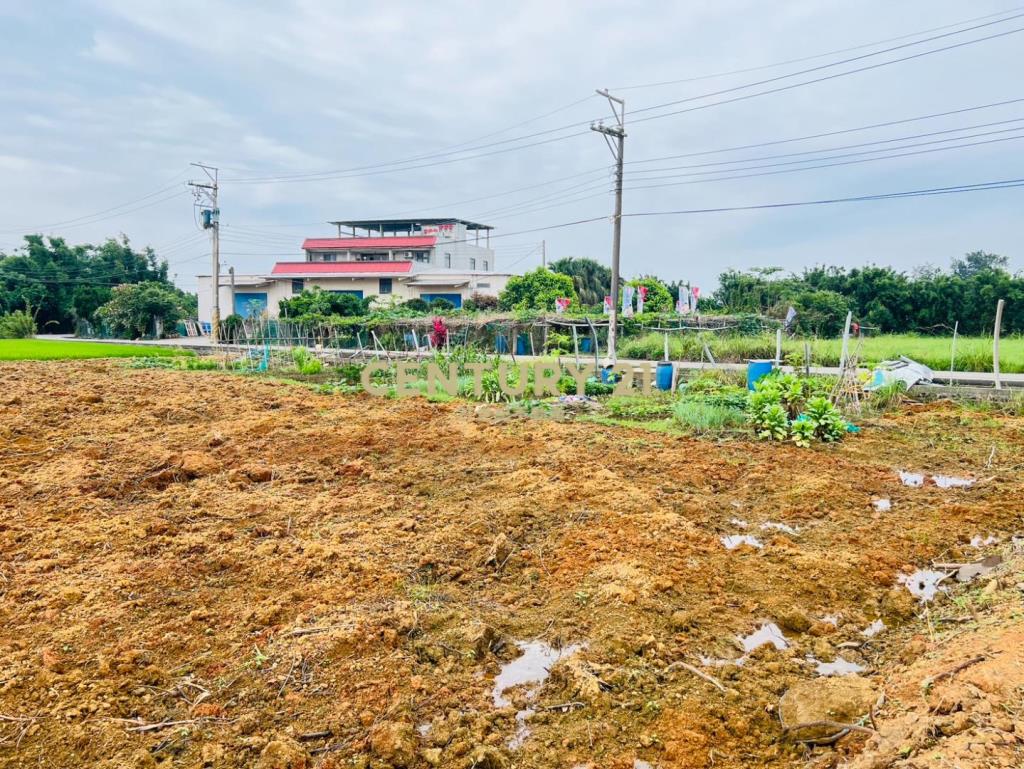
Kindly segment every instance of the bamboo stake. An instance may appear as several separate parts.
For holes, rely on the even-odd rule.
[[[571,328],[572,332],[574,349],[575,363],[578,371],[580,366],[579,353],[579,344],[577,328],[574,324]]]

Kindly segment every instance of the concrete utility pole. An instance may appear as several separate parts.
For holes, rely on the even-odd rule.
[[[542,260],[542,267],[546,268],[546,241],[542,240],[541,244]]]
[[[616,161],[615,191],[616,195],[615,210],[613,221],[613,235],[611,289],[611,303],[609,319],[608,355],[613,365],[617,360],[616,342],[620,275],[619,267],[620,255],[622,207],[624,141],[626,134],[624,129],[625,111],[623,99],[610,95],[606,89],[595,91],[608,99],[617,122],[617,126],[609,128],[600,122],[595,125],[591,125],[591,129],[603,135]],[[608,137],[615,137],[615,144]]]
[[[219,243],[218,168],[197,163],[190,164],[203,170],[207,178],[205,182],[188,182],[193,189],[197,204],[201,211],[203,229],[211,229],[212,273],[212,291],[211,342],[215,343],[219,342],[220,300],[219,294],[220,282]]]

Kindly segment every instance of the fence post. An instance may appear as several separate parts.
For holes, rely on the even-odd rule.
[[[950,372],[954,371],[955,360],[956,344],[958,332],[958,327],[959,323],[957,319],[954,326],[952,342],[951,347],[951,355]]]
[[[776,369],[780,368],[781,362],[782,330],[780,326],[776,331],[776,342],[775,365]]]
[[[852,319],[852,311],[848,311],[845,323],[844,331],[842,339],[842,343],[840,363],[840,376],[845,372],[849,351],[849,342]]]
[[[1001,389],[999,349],[1001,322],[1005,300],[999,299],[997,304],[994,328],[993,353],[993,364],[995,388]]]
[[[809,340],[805,340],[804,343],[805,371],[805,375],[809,378],[811,371],[811,348]]]

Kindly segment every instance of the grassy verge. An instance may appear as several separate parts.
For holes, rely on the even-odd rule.
[[[705,341],[717,361],[742,362],[751,359],[775,357],[775,339],[773,335],[741,336],[701,333],[670,337],[670,355],[673,360],[701,360],[702,347]],[[951,337],[932,337],[903,334],[865,337],[860,350],[862,363],[869,365],[904,355],[937,370],[949,370],[951,354]],[[964,371],[992,371],[992,339],[985,337],[958,337],[954,369]],[[663,336],[657,332],[623,341],[619,349],[620,356],[628,358],[659,359],[663,356]],[[1024,336],[1011,336],[1001,340],[1001,370],[1006,373],[1024,373]],[[813,339],[811,343],[811,361],[813,365],[836,366],[840,361],[841,339]],[[801,366],[804,362],[804,339],[783,340],[783,354],[787,363]]]
[[[0,339],[0,361],[81,359],[100,358],[161,357],[195,354],[189,351],[167,347],[113,344],[94,342],[79,342],[55,340],[23,339]]]

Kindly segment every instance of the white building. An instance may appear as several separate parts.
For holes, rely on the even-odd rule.
[[[305,260],[278,262],[268,274],[235,274],[234,280],[222,269],[220,292],[220,311],[222,318],[233,312],[243,316],[265,313],[269,317],[278,317],[279,301],[316,286],[326,290],[353,294],[361,298],[374,297],[376,304],[419,298],[429,301],[438,298],[448,299],[458,308],[474,293],[496,296],[505,286],[510,274],[498,272],[494,252],[489,246],[490,226],[451,218],[438,219],[365,220],[330,222],[338,228],[338,236],[331,238],[309,238],[302,243]],[[210,275],[199,275],[198,280],[199,320],[208,324],[212,316],[212,283]],[[342,228],[350,231],[343,235]]]

